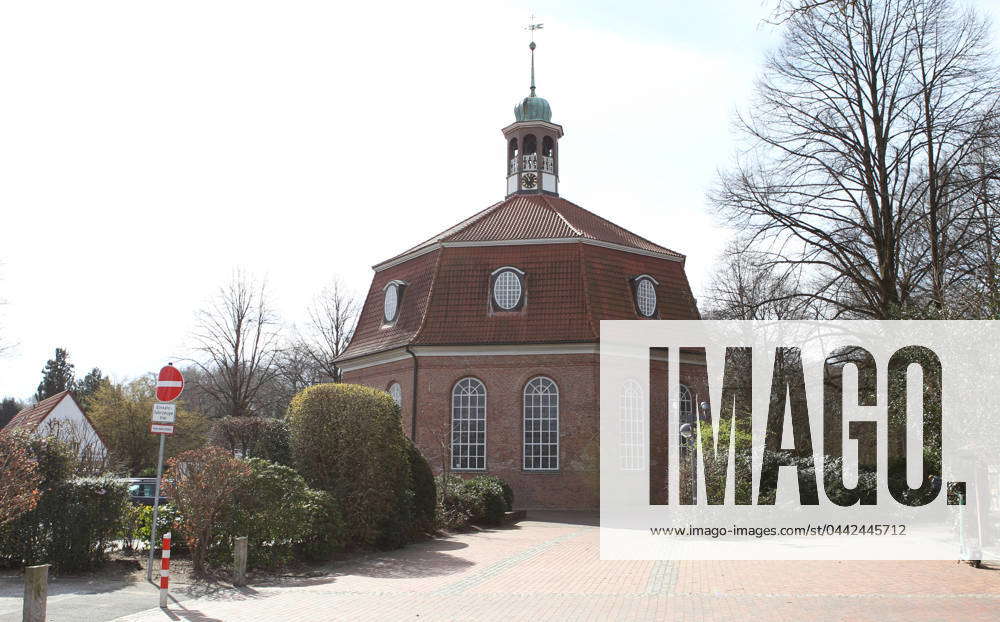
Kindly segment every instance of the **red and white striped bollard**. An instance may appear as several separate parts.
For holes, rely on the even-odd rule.
[[[166,609],[168,601],[169,575],[170,560],[171,538],[171,534],[169,531],[163,535],[162,545],[161,564],[160,579],[159,606]]]

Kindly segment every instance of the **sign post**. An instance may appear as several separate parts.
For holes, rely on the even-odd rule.
[[[149,555],[147,566],[147,581],[152,581],[152,570],[157,533],[158,510],[162,477],[165,442],[166,435],[173,435],[176,416],[176,405],[171,402],[179,397],[184,388],[184,381],[181,372],[170,363],[161,369],[158,376],[156,391],[156,397],[159,402],[153,405],[150,433],[160,435],[158,458],[154,496]]]

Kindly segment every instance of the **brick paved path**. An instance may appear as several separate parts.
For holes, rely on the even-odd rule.
[[[437,620],[548,620],[795,621],[1000,621],[1000,571],[947,562],[606,562],[598,560],[598,532],[593,517],[538,512],[517,527],[456,536],[415,545],[389,553],[372,555],[333,566],[333,576],[218,593],[172,605],[169,614],[155,609],[119,620],[132,622],[156,620],[218,621]]]

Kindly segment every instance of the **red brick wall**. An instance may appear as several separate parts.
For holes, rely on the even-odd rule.
[[[451,390],[458,380],[472,375],[483,382],[487,391],[486,474],[496,475],[510,483],[515,492],[515,505],[520,508],[591,509],[599,506],[599,356],[594,354],[569,355],[523,355],[419,357],[416,443],[437,474],[450,454]],[[541,374],[557,382],[560,398],[560,469],[556,472],[533,472],[523,470],[523,388],[529,380]],[[653,361],[651,367],[651,427],[650,431],[651,501],[665,503],[666,441],[666,363]],[[406,360],[344,373],[345,381],[385,389],[395,380],[403,389],[403,430],[409,435],[411,427],[412,361]],[[702,368],[682,365],[680,381],[696,389],[703,385]],[[466,472],[469,476],[485,472]]]

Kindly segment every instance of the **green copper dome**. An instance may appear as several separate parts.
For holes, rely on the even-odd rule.
[[[540,121],[551,122],[552,113],[549,103],[543,98],[533,95],[523,99],[514,109],[516,122],[529,121]]]

